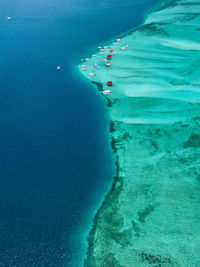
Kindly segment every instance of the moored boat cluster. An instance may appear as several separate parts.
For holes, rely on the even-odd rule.
[[[97,47],[98,51],[97,53],[92,55],[90,60],[90,58],[81,59],[82,65],[80,65],[80,69],[85,72],[89,71],[88,72],[87,74],[90,78],[94,78],[96,74],[96,71],[102,68],[110,68],[111,66],[111,61],[113,56],[117,56],[117,52],[125,50],[128,46],[128,44],[120,44],[122,43],[120,37],[113,42],[111,46],[99,46]],[[112,92],[110,90],[106,90],[101,93],[104,95],[109,94]],[[113,86],[113,82],[111,81],[107,81],[106,85],[109,86]]]

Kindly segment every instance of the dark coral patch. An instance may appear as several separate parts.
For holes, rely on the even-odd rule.
[[[159,264],[159,266],[161,266],[160,264],[170,264],[172,263],[171,259],[167,258],[168,257],[163,257],[159,255],[153,255],[145,252],[141,252],[139,255],[141,256],[142,260],[148,262],[150,264]]]
[[[151,212],[153,212],[155,208],[156,207],[152,205],[148,205],[150,206],[147,206],[144,210],[140,211],[136,214],[138,214],[138,220],[143,223],[145,222],[147,216],[149,216]]]
[[[200,147],[200,134],[191,134],[187,141],[185,143],[184,141],[183,147],[185,148],[190,147],[194,147],[192,148],[196,147]]]

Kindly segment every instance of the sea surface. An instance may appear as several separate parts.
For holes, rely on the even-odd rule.
[[[106,40],[123,32],[141,23],[145,12],[157,1],[149,0],[48,0],[0,0],[0,7],[0,266],[7,267],[49,267],[80,266],[85,254],[87,245],[86,238],[90,229],[94,215],[112,182],[113,166],[112,154],[109,144],[108,128],[109,124],[108,114],[104,100],[99,94],[95,87],[91,86],[81,76],[76,68],[81,57],[88,56],[88,52],[98,45],[103,44]],[[57,65],[61,65],[61,71],[56,70]],[[7,20],[8,16],[12,16],[12,20]]]

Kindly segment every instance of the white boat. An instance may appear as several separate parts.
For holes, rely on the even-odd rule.
[[[110,90],[106,90],[101,92],[103,93],[101,94],[106,95],[111,93],[111,91]]]
[[[93,73],[89,73],[87,74],[91,77],[94,77],[96,75]]]
[[[90,59],[89,58],[85,58],[85,61],[89,61]]]
[[[61,67],[59,66],[58,65],[56,69],[58,70],[61,70]]]
[[[7,18],[7,20],[11,20],[12,19],[9,15]]]

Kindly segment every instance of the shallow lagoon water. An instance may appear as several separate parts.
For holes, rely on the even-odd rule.
[[[101,68],[97,70],[92,63],[97,60],[92,58],[87,68],[88,72],[94,71],[96,75],[90,79],[103,84],[103,90],[107,88],[106,82],[111,79],[114,83],[109,96],[111,117],[113,121],[113,142],[115,147],[118,170],[115,186],[103,206],[96,221],[96,226],[91,237],[91,247],[88,259],[89,266],[96,267],[104,264],[116,266],[200,266],[199,247],[200,243],[199,226],[200,216],[199,195],[200,185],[199,180],[200,137],[199,133],[200,117],[200,94],[199,69],[200,47],[199,43],[200,3],[188,0],[175,0],[151,13],[146,19],[143,25],[126,33],[119,44],[113,46],[116,53],[111,62],[110,68],[106,68],[101,60],[98,64]],[[128,43],[127,49],[123,50],[119,49]],[[104,52],[103,59],[108,53]],[[87,72],[83,72],[87,77]]]
[[[82,56],[91,48],[111,37],[125,31],[141,22],[143,13],[154,1],[138,1],[134,4],[130,1],[74,1],[52,0],[48,1],[40,0],[35,1],[29,0],[1,0],[0,5],[0,134],[0,234],[1,238],[0,247],[0,266],[38,266],[78,266],[79,259],[84,255],[86,243],[85,239],[91,225],[93,216],[109,187],[112,179],[112,156],[108,145],[109,140],[105,130],[109,127],[104,101],[93,88],[77,74],[75,67]],[[63,69],[58,73],[56,69],[57,64]],[[12,16],[12,20],[7,20],[8,16]]]

